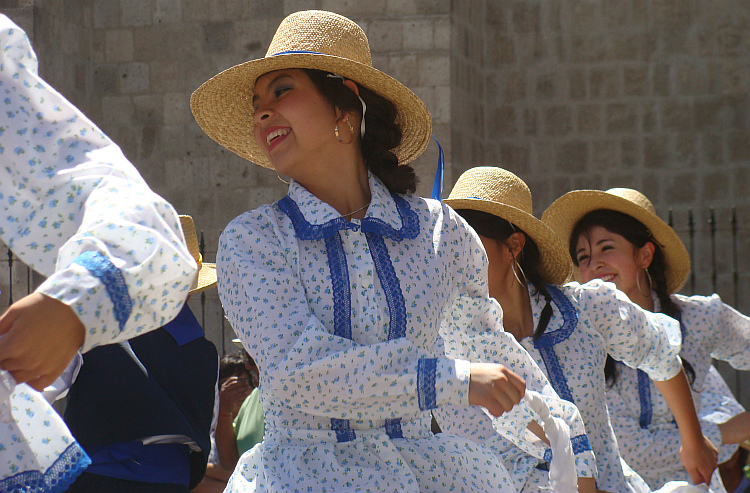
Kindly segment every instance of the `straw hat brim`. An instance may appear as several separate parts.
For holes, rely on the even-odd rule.
[[[539,272],[544,282],[552,284],[564,284],[570,276],[572,268],[572,264],[566,248],[552,230],[534,216],[516,207],[490,200],[475,198],[450,198],[443,201],[455,210],[466,209],[481,211],[491,214],[506,220],[522,230],[535,242],[540,252],[540,264]]]
[[[690,272],[690,258],[684,244],[675,231],[665,222],[652,212],[626,199],[605,191],[595,190],[579,190],[569,192],[552,203],[542,215],[542,221],[552,229],[567,245],[570,240],[570,236],[576,224],[588,213],[600,209],[608,209],[620,212],[631,216],[645,225],[659,244],[665,256],[667,288],[669,295],[678,292],[686,282]],[[580,275],[576,267],[575,277],[580,280]]]
[[[190,294],[201,292],[212,288],[217,285],[217,280],[216,265],[213,263],[207,263],[203,262],[200,269],[198,272],[196,287],[190,290]]]
[[[393,151],[398,158],[399,164],[406,164],[412,161],[426,149],[431,132],[431,116],[424,103],[408,88],[388,75],[370,66],[345,58],[325,54],[295,53],[270,56],[236,65],[216,75],[200,86],[191,96],[191,110],[197,122],[208,136],[215,141],[238,155],[262,166],[273,169],[273,165],[257,144],[253,135],[253,99],[255,81],[262,75],[275,70],[301,68],[317,69],[337,74],[360,84],[392,102],[397,108],[396,122],[401,126],[402,141]]]

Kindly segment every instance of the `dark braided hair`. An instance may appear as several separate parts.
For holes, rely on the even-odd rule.
[[[575,225],[569,239],[569,252],[575,265],[579,265],[576,253],[579,236],[586,234],[595,226],[599,226],[610,232],[622,236],[636,248],[640,248],[650,241],[654,246],[654,253],[652,261],[648,269],[653,284],[651,287],[657,295],[661,308],[661,312],[675,319],[680,319],[680,310],[671,298],[667,289],[666,268],[666,262],[662,248],[645,225],[628,214],[608,209],[598,209],[587,214]],[[618,372],[614,361],[608,354],[605,366],[605,377],[610,388],[617,382]],[[695,372],[689,362],[683,359],[683,365],[691,385],[695,379]]]
[[[418,181],[414,168],[408,165],[399,166],[397,156],[391,151],[400,144],[402,137],[400,126],[396,123],[397,109],[390,101],[357,83],[360,97],[365,101],[367,108],[365,117],[366,131],[361,143],[362,154],[367,168],[381,180],[392,193],[415,193]],[[354,92],[343,84],[343,80],[337,77],[328,77],[329,72],[313,69],[303,69],[321,94],[328,100],[333,107],[345,111],[355,112],[361,115],[362,108],[360,100]],[[359,129],[355,128],[354,138],[359,139]]]
[[[524,232],[519,228],[514,226],[509,222],[495,215],[481,211],[469,209],[456,210],[478,234],[501,242],[510,249],[506,240],[515,232],[522,232],[526,239],[524,247],[519,257],[518,262],[527,280],[534,288],[536,293],[541,293],[545,300],[545,305],[541,313],[539,322],[534,332],[533,340],[537,340],[545,331],[552,316],[551,296],[545,285],[539,272],[540,260],[540,252],[535,242]]]

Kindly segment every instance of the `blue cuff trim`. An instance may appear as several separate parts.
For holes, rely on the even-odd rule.
[[[25,471],[6,478],[0,481],[0,492],[47,493],[60,493],[68,489],[69,487],[91,462],[89,458],[77,442],[73,442],[60,456],[47,471]]]
[[[392,439],[403,438],[403,435],[401,425],[401,418],[397,418],[393,419],[386,419],[386,423],[385,427],[387,435]]]
[[[350,429],[349,420],[332,418],[331,421],[331,429],[336,432],[338,442],[346,442],[354,440],[356,437],[354,430]]]
[[[435,389],[437,360],[436,358],[429,359],[423,358],[418,361],[417,376],[417,387],[419,406],[422,411],[434,409],[437,407],[436,400],[436,387]]]
[[[584,434],[571,438],[571,445],[573,454],[576,455],[588,451],[593,451],[589,441],[588,436]],[[551,462],[553,458],[553,454],[551,449],[547,448],[543,456],[543,460],[547,462],[547,463]]]
[[[128,292],[126,283],[121,271],[106,257],[98,252],[92,251],[86,251],[77,257],[73,262],[85,267],[89,272],[103,283],[113,304],[114,310],[114,316],[118,323],[121,331],[123,330],[132,310],[132,302]]]

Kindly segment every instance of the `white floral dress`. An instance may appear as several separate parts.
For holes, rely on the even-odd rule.
[[[49,278],[36,290],[70,305],[86,328],[83,350],[127,339],[165,324],[179,312],[195,275],[196,265],[183,242],[177,214],[167,202],[152,192],[118,147],[78,110],[37,75],[37,59],[24,32],[4,15],[0,15],[0,238],[29,266]],[[88,462],[60,419],[39,394],[26,385],[16,386],[8,373],[0,374],[0,491],[62,491]]]
[[[717,426],[743,410],[712,365],[712,358],[725,361],[740,370],[750,370],[750,318],[723,303],[718,295],[694,296],[672,295],[672,299],[679,308],[683,342],[680,354],[694,369],[696,378],[692,385],[694,401],[703,432],[719,449],[719,461],[726,461],[736,448],[736,445],[721,446],[721,434]],[[661,394],[634,370],[618,364],[619,374],[617,382],[606,395],[614,430],[618,438],[622,455],[627,461],[653,488],[671,480],[690,480],[679,457],[680,435],[673,416]],[[712,482],[711,490],[722,491],[721,487]],[[656,310],[661,308],[654,294]]]
[[[379,178],[369,175],[372,200],[364,219],[349,222],[294,181],[286,198],[243,214],[229,224],[221,236],[217,261],[220,297],[231,323],[260,369],[260,395],[266,418],[265,440],[243,455],[225,491],[340,492],[344,491],[397,492],[464,492],[515,491],[511,478],[493,453],[477,443],[448,433],[432,435],[430,411],[447,404],[468,407],[469,361],[446,357],[441,333],[465,331],[465,343],[478,345],[492,337],[509,348],[500,361],[538,378],[532,385],[544,387],[542,374],[516,342],[499,329],[500,306],[486,295],[486,261],[479,239],[451,209],[435,201],[389,193]],[[508,434],[519,436],[532,416],[518,405],[507,421]]]
[[[596,280],[587,284],[569,283],[563,286],[547,286],[552,298],[552,315],[544,333],[536,342],[531,338],[523,338],[522,345],[540,366],[559,395],[577,406],[585,423],[587,433],[595,455],[598,472],[597,488],[614,493],[628,493],[651,491],[640,477],[621,462],[619,449],[610,422],[605,402],[604,366],[607,354],[645,371],[655,380],[666,380],[676,375],[681,367],[678,355],[680,340],[678,324],[671,318],[643,310],[631,302],[611,284]],[[545,305],[544,297],[529,285],[535,328]],[[517,467],[528,467],[528,461],[511,450],[507,454],[506,465],[511,461]],[[529,471],[528,491],[533,491],[545,486],[534,471]]]

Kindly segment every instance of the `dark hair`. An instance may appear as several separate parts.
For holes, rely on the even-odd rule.
[[[653,283],[651,287],[656,294],[660,304],[662,313],[679,320],[681,315],[679,308],[670,297],[667,287],[666,270],[666,262],[662,248],[645,225],[630,215],[621,212],[608,209],[599,209],[588,213],[576,224],[571,233],[569,241],[569,250],[573,263],[578,267],[578,261],[576,253],[578,240],[580,236],[590,231],[593,227],[598,226],[602,227],[608,231],[622,236],[636,248],[640,248],[650,241],[655,247],[653,258],[648,270]],[[618,374],[614,360],[608,355],[605,367],[605,375],[607,382],[610,387],[616,383]],[[695,372],[689,362],[683,359],[683,364],[691,385],[695,379]]]
[[[391,151],[401,143],[402,135],[401,128],[396,122],[397,110],[394,104],[358,83],[359,96],[366,102],[366,131],[361,143],[362,154],[367,168],[381,180],[392,193],[415,193],[418,180],[414,169],[408,165],[399,166],[397,156]],[[343,79],[336,77],[328,77],[328,72],[312,69],[303,69],[321,94],[328,100],[333,107],[341,110],[361,113],[362,109],[361,102],[355,93],[343,84]],[[359,138],[359,131],[355,128],[355,138]]]
[[[242,354],[229,354],[221,357],[219,372],[219,379],[220,381],[235,375],[241,375],[247,373]]]
[[[537,245],[524,231],[502,218],[486,212],[469,209],[456,210],[478,234],[501,242],[510,249],[506,240],[515,232],[522,232],[526,239],[525,244],[517,260],[528,282],[532,284],[537,293],[541,293],[545,299],[545,306],[542,311],[539,322],[534,332],[534,340],[538,339],[545,331],[552,316],[551,297],[545,285],[539,272],[540,260],[540,253]]]

